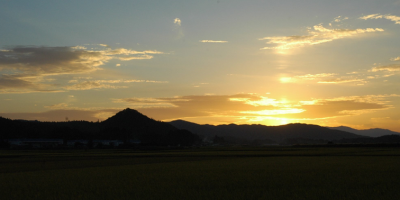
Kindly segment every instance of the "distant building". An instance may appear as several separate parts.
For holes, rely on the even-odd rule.
[[[70,147],[86,147],[89,142],[88,140],[68,140],[67,142],[67,146]]]
[[[112,146],[116,147],[124,143],[123,142],[122,140],[93,140],[93,146],[95,147],[99,145],[99,144],[101,145]]]
[[[9,139],[8,141],[10,145],[10,148],[31,147],[29,148],[53,148],[59,146],[63,144],[63,140],[61,139]]]

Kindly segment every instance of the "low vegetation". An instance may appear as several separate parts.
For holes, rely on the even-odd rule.
[[[342,148],[316,147],[302,148],[284,147],[256,148],[204,148],[180,150],[137,151],[112,149],[98,150],[14,151],[8,150],[0,151],[0,195],[2,199],[160,199],[308,199],[399,199],[400,174],[398,170],[400,163],[400,148]]]

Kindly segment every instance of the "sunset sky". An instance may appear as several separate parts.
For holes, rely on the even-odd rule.
[[[400,131],[400,0],[294,0],[244,1],[240,0],[166,1],[85,1],[34,1],[30,0],[10,1],[0,1],[0,116],[9,118],[48,121],[80,120],[101,121],[128,107],[139,111],[156,120],[168,121],[179,119],[202,124],[254,124],[277,125],[299,122],[324,126],[347,126],[359,129],[380,128]]]

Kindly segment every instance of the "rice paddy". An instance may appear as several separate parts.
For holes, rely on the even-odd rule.
[[[147,151],[123,150],[65,150],[49,151],[45,150],[25,151],[4,150],[0,152],[0,199],[157,199],[308,199],[400,199],[400,149],[394,148],[293,148],[289,147],[255,148],[231,147],[233,148],[206,148],[179,150]]]

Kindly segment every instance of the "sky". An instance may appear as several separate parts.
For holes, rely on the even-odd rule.
[[[58,1],[0,0],[0,116],[7,118],[46,121],[86,120],[91,121],[101,121],[128,107],[136,110],[156,120],[169,121],[180,119],[201,124],[251,124],[280,125],[290,123],[304,123],[325,126],[347,126],[358,129],[382,128],[400,132],[400,0],[283,0],[255,1],[251,0],[155,1],[106,1],[102,0]]]

